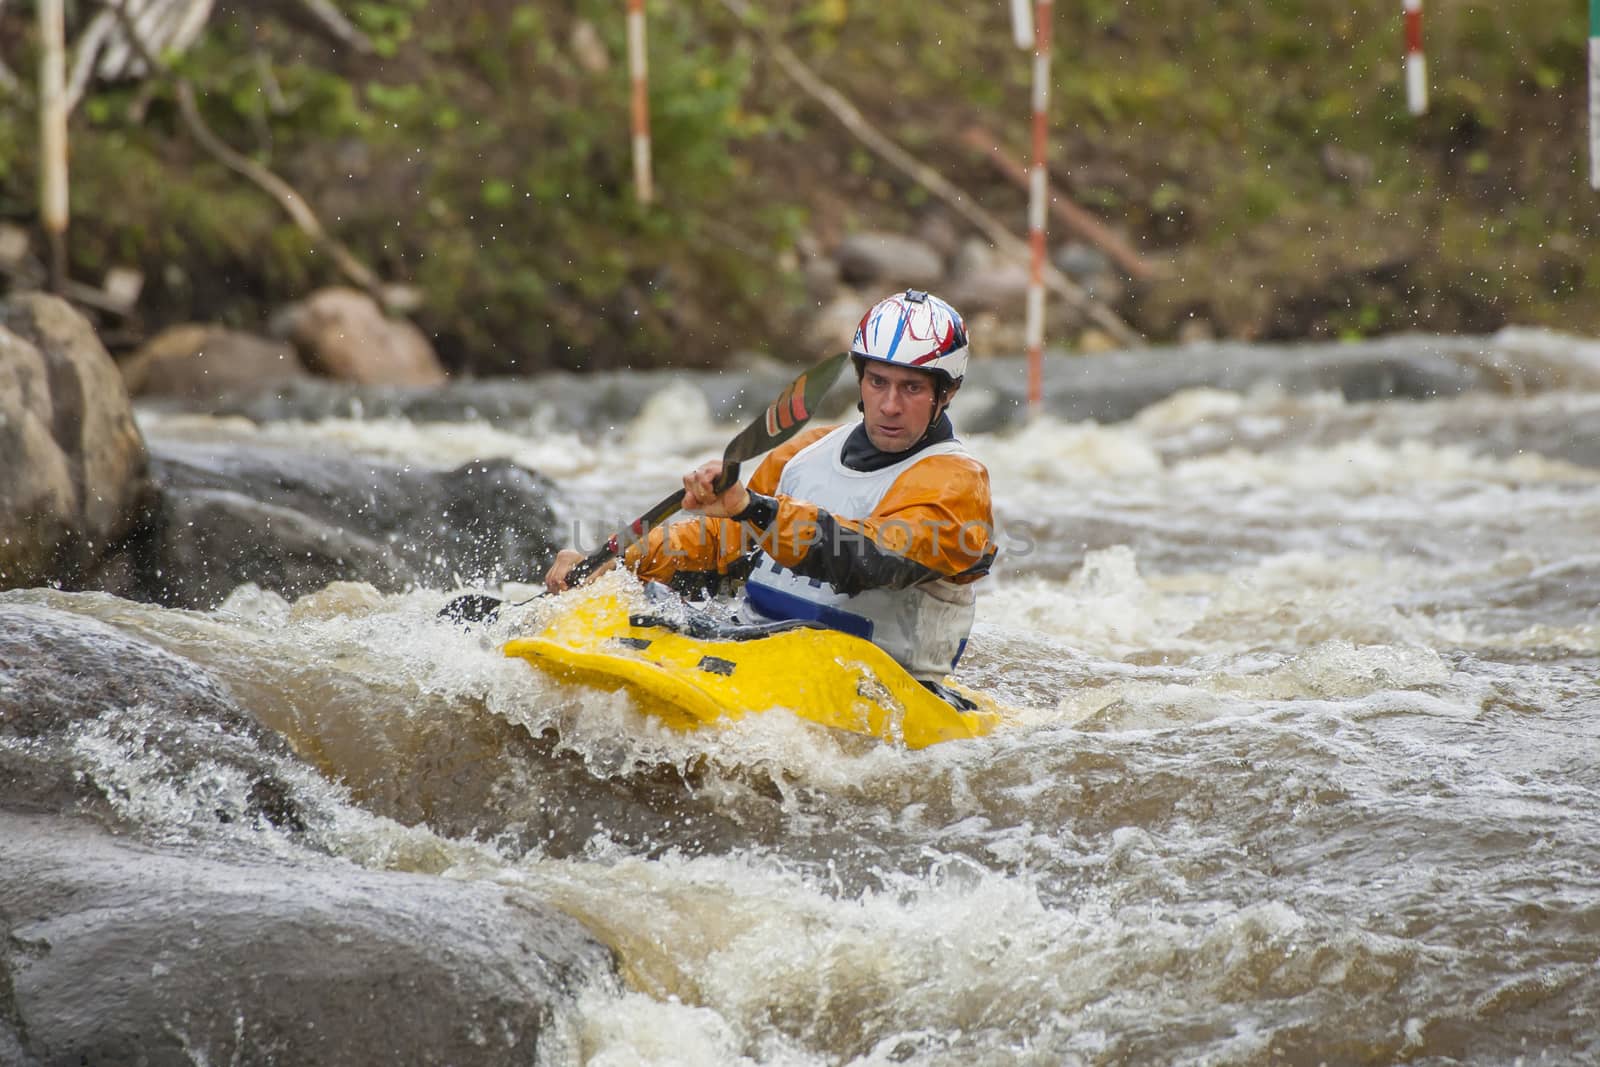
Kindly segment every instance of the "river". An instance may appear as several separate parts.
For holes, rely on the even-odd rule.
[[[362,868],[515,887],[551,903],[615,951],[620,968],[588,977],[539,1046],[540,1065],[1595,1063],[1600,1040],[1600,389],[1569,385],[1529,390],[1502,382],[1433,398],[1356,400],[1321,389],[1181,388],[1115,423],[1049,416],[963,435],[992,473],[1002,552],[958,678],[1016,708],[1016,721],[990,737],[913,751],[825,733],[776,711],[710,734],[678,735],[642,720],[622,697],[558,685],[498,649],[557,608],[544,598],[473,629],[436,619],[446,588],[387,595],[346,583],[292,601],[247,585],[208,613],[42,589],[0,593],[0,606],[34,605],[94,618],[204,669],[294,750],[287,786],[308,816],[303,830],[199,818],[250,785],[224,773],[179,776],[118,729],[165,711],[135,702],[74,737],[74,764],[111,783],[120,816],[153,844]],[[603,523],[639,512],[736,430],[690,388],[665,390],[629,422],[584,430],[381,416],[269,422],[142,411],[150,440],[286,443],[445,468],[477,456],[509,456],[555,479],[563,524],[592,541]],[[1564,342],[1534,337],[1553,362]]]

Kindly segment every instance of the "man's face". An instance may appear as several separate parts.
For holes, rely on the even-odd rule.
[[[869,360],[865,362],[860,384],[867,435],[872,444],[881,451],[894,453],[908,450],[922,437],[934,415],[936,400],[933,373]]]

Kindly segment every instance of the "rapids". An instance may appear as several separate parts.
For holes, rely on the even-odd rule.
[[[74,736],[62,764],[105,783],[121,820],[148,842],[203,842],[211,859],[261,854],[322,871],[327,856],[365,868],[512,887],[553,904],[617,953],[619,973],[594,972],[539,1052],[540,1065],[1583,1063],[1600,1051],[1600,575],[1600,391],[1579,384],[1529,391],[1493,382],[1436,399],[1353,399],[1321,390],[1183,388],[1115,423],[1047,417],[962,436],[991,469],[1002,550],[959,678],[1017,708],[1017,722],[990,738],[913,752],[821,733],[777,711],[714,734],[680,736],[641,719],[622,697],[562,687],[498,652],[553,607],[537,599],[486,627],[461,628],[435,618],[447,588],[388,595],[342,583],[292,602],[247,585],[206,614],[44,589],[0,593],[0,608],[49,608],[96,620],[199,666],[292,750],[276,774],[303,812],[299,831],[244,817],[219,826],[196,815],[246,793],[248,775],[180,772],[130,739],[158,709],[133,701]],[[554,479],[563,526],[592,547],[606,527],[646,507],[738,428],[686,388],[665,390],[625,425],[584,429],[382,415],[271,422],[142,411],[148,438],[297,444],[446,468],[473,458],[508,456]],[[1537,337],[1547,363],[1562,359],[1561,339]]]

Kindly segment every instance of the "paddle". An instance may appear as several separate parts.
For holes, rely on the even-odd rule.
[[[791,438],[804,426],[845,365],[849,353],[837,353],[796,377],[764,412],[729,442],[723,453],[723,470],[713,487],[720,492],[735,482],[739,475],[739,464],[767,452]],[[648,530],[682,509],[684,491],[678,490],[656,504],[624,529],[613,533],[601,547],[574,566],[567,576],[568,586],[580,584],[600,567],[621,555],[629,542],[644,537]],[[464,594],[452,599],[437,615],[461,622],[476,622],[494,618],[503,601],[484,594]],[[519,606],[545,594],[540,594],[512,606]]]

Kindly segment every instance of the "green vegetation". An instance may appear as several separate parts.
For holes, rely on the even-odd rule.
[[[451,365],[479,373],[715,362],[742,348],[805,357],[794,338],[811,305],[796,247],[863,227],[916,231],[938,202],[860,146],[834,117],[785,78],[762,45],[722,4],[649,4],[652,128],[658,205],[642,210],[632,196],[624,6],[612,0],[431,5],[419,0],[362,0],[344,7],[376,46],[371,57],[333,48],[284,23],[221,13],[179,69],[202,90],[201,109],[222,138],[295,184],[339,237],[385,278],[417,285],[424,301],[416,316]],[[1600,266],[1590,238],[1595,200],[1586,183],[1585,9],[1571,0],[1557,13],[1531,3],[1429,5],[1427,31],[1433,108],[1420,120],[1405,113],[1399,5],[1390,0],[1266,0],[1254,6],[1090,0],[1057,6],[1053,115],[1055,176],[1064,192],[1126,234],[1165,274],[1131,290],[1116,310],[1150,338],[1168,340],[1192,316],[1239,337],[1363,336],[1395,330],[1487,330],[1512,321],[1600,333],[1600,312],[1581,293]],[[145,326],[201,317],[257,328],[275,306],[339,277],[269,198],[212,160],[184,133],[170,84],[98,88],[73,117],[73,273],[91,279],[118,262],[146,270]],[[1011,41],[1007,4],[946,5],[878,0],[766,0],[757,16],[885,132],[1022,231],[1026,197],[959,138],[977,123],[1025,158],[1030,63]],[[0,109],[0,217],[33,223],[33,115],[30,105]],[[609,62],[601,69],[572,43],[581,21],[595,30]],[[32,62],[24,47],[4,56],[22,74]]]

